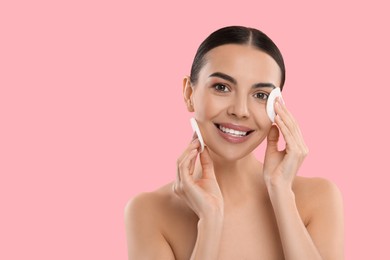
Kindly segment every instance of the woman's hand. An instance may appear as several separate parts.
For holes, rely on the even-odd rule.
[[[300,129],[296,121],[281,100],[278,98],[275,103],[275,110],[277,114],[275,118],[275,122],[278,127],[273,125],[271,128],[267,138],[267,146],[265,154],[264,167],[264,179],[268,188],[278,186],[282,186],[290,188],[299,168],[304,160],[308,153],[308,149],[304,142]],[[286,148],[282,151],[278,151],[279,128],[286,142]]]
[[[177,177],[173,187],[174,192],[182,199],[186,202],[189,207],[197,214],[200,219],[207,218],[207,217],[214,218],[216,215],[223,216],[224,207],[222,194],[215,176],[213,162],[211,158],[207,147],[205,147],[203,152],[200,155],[200,163],[202,168],[202,172],[201,176],[195,176],[194,172],[196,160],[200,146],[199,140],[197,138],[190,143],[190,144],[177,161]]]

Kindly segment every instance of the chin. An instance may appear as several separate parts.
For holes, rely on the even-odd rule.
[[[219,161],[223,161],[228,163],[232,163],[242,159],[249,155],[253,152],[254,149],[248,149],[242,150],[244,149],[238,149],[234,147],[223,149],[223,147],[218,147],[208,146],[210,152],[212,157],[217,157],[212,159],[214,160],[215,159]]]

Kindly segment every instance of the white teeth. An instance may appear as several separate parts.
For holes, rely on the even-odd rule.
[[[227,128],[223,127],[224,126],[219,126],[219,129],[226,133],[236,136],[244,136],[248,133],[246,132],[240,131]]]

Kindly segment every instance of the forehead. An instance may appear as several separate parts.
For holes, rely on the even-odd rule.
[[[225,45],[219,46],[209,51],[205,56],[205,63],[200,73],[200,78],[206,79],[211,74],[215,72],[223,72],[235,78],[238,82],[242,81],[259,82],[270,82],[277,86],[280,85],[281,72],[279,67],[274,59],[266,53],[249,45],[227,44]]]

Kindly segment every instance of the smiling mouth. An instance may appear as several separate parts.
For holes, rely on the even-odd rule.
[[[224,127],[218,124],[215,124],[216,127],[222,132],[226,134],[228,134],[235,137],[243,137],[247,136],[253,132],[255,131],[253,130],[249,131],[245,132],[245,131],[236,130]]]

